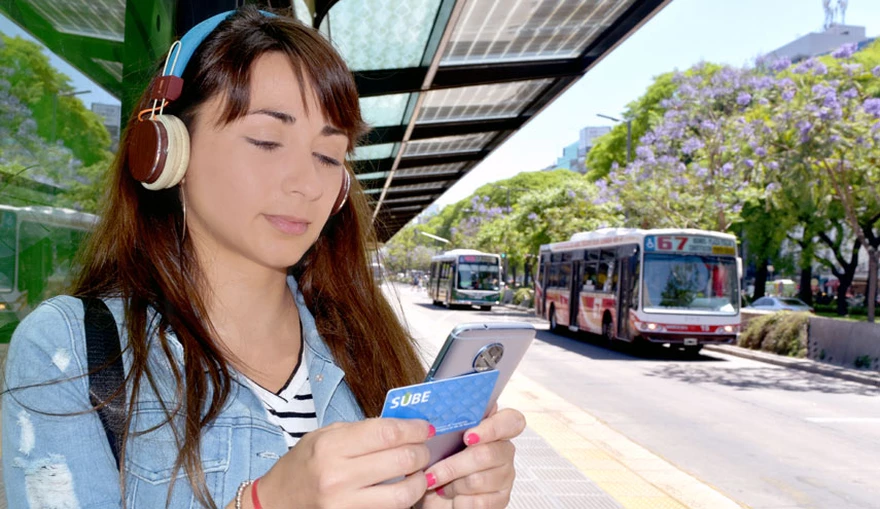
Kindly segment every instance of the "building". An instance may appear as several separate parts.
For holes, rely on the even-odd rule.
[[[579,140],[571,144],[564,147],[562,156],[558,158],[555,165],[552,165],[545,169],[553,169],[562,168],[581,173],[585,173],[586,169],[585,162],[586,156],[595,144],[596,140],[611,130],[609,126],[589,126],[581,129],[579,133]]]
[[[117,104],[91,103],[91,111],[103,118],[103,124],[109,133],[111,138],[111,145],[110,149],[114,151],[117,149],[120,136],[121,124],[121,106]]]
[[[857,44],[859,49],[871,43],[874,39],[866,37],[866,27],[840,24],[833,24],[821,32],[815,32],[805,35],[767,54],[772,59],[787,58],[794,62],[831,53],[845,44]]]
[[[578,171],[578,153],[579,145],[577,141],[563,148],[563,155],[557,159],[556,165],[551,167],[550,169],[558,169],[560,168],[574,171]]]

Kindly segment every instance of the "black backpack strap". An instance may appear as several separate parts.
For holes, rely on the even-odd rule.
[[[84,307],[84,319],[89,378],[89,395],[92,405],[96,407],[104,402],[108,402],[97,410],[118,468],[119,468],[119,456],[126,418],[126,400],[124,390],[114,398],[110,398],[124,383],[124,371],[119,336],[115,319],[102,299],[89,297],[80,297]]]

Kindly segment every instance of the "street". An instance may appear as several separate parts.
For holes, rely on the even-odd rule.
[[[430,360],[453,326],[461,322],[523,320],[535,323],[539,334],[517,372],[588,413],[626,437],[743,505],[755,508],[880,508],[880,389],[716,353],[705,353],[691,360],[664,349],[637,354],[625,349],[609,349],[585,339],[550,334],[544,321],[513,308],[497,307],[490,312],[467,309],[451,310],[433,306],[425,293],[403,284],[386,288],[393,299],[399,298],[400,307],[414,335],[421,341]]]

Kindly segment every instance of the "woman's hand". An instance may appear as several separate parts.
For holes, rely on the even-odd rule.
[[[421,471],[428,463],[431,454],[423,443],[435,433],[433,427],[423,420],[370,419],[355,423],[336,423],[307,434],[260,479],[258,492],[263,508],[353,508],[357,507],[408,508],[417,503],[425,494],[427,487],[426,476]],[[397,482],[378,484],[393,479]]]
[[[422,509],[503,508],[508,505],[515,475],[514,463],[515,447],[510,440],[522,433],[526,424],[523,414],[509,408],[498,412],[496,406],[487,418],[474,428],[465,432],[464,439],[468,447],[463,451],[437,463],[427,470],[426,476],[436,482],[430,486],[437,489],[427,492],[422,505]]]

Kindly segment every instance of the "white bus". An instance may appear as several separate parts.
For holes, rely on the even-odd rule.
[[[449,307],[456,305],[479,306],[483,310],[491,310],[491,306],[500,302],[501,262],[500,255],[469,249],[455,249],[436,256],[432,257],[428,292],[435,305],[443,304]]]
[[[8,342],[15,327],[41,301],[67,291],[76,270],[74,266],[76,255],[84,238],[96,225],[98,216],[68,209],[40,206],[18,207],[0,205],[0,342]]]
[[[633,341],[639,339],[653,343],[681,346],[691,353],[697,353],[705,343],[734,343],[740,327],[740,286],[741,260],[737,258],[736,238],[729,234],[691,229],[609,229],[574,234],[570,240],[541,246],[538,274],[536,281],[536,314],[548,320],[552,328],[601,334],[609,340]]]

